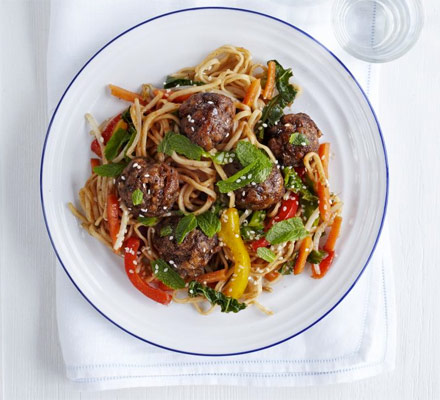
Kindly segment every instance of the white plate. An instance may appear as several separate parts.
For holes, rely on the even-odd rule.
[[[140,339],[170,350],[205,355],[227,355],[255,351],[280,343],[301,333],[329,313],[352,288],[368,263],[380,233],[386,207],[388,180],[386,154],[378,123],[366,97],[353,77],[341,62],[310,36],[290,25],[274,18],[253,12],[223,8],[202,8],[171,13],[145,22],[121,34],[97,53],[74,78],[58,104],[49,126],[42,157],[41,176],[41,197],[48,231],[60,262],[76,287],[95,308],[117,326]],[[294,111],[308,113],[322,130],[326,141],[330,141],[334,155],[330,165],[330,178],[332,190],[340,193],[345,205],[343,213],[344,221],[341,237],[337,245],[338,257],[324,280],[312,280],[307,272],[299,276],[289,276],[274,286],[274,293],[261,295],[260,301],[276,313],[269,317],[252,307],[237,314],[214,313],[209,316],[201,316],[189,305],[173,304],[166,308],[147,299],[133,287],[125,275],[122,260],[85,232],[67,208],[67,202],[77,199],[79,190],[89,176],[90,140],[83,114],[90,111],[100,122],[127,106],[110,96],[106,84],[112,83],[131,89],[138,89],[141,83],[152,82],[160,86],[166,75],[183,67],[197,64],[211,50],[226,43],[242,46],[250,50],[256,60],[265,61],[275,58],[283,65],[293,68],[296,83],[302,86],[303,94],[294,104]]]

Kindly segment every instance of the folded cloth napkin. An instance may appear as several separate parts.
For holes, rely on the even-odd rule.
[[[265,386],[283,386],[310,385],[343,382],[369,377],[394,368],[395,328],[392,268],[386,227],[368,268],[352,291],[332,313],[306,332],[282,344],[266,350],[246,355],[227,357],[207,357],[186,355],[160,349],[134,338],[113,325],[92,308],[74,287],[62,269],[57,269],[57,309],[59,336],[68,377],[82,389],[100,390],[139,386],[154,386],[219,384]],[[129,3],[113,0],[75,1],[60,0],[52,2],[48,57],[48,93],[49,109],[53,110],[59,98],[72,77],[97,49],[123,30],[153,16],[172,10],[206,5],[204,1],[150,1],[134,0]],[[304,1],[291,5],[290,1],[242,1],[213,2],[209,4],[253,9],[284,19],[307,31],[333,49],[337,48],[330,33],[330,6],[328,2]],[[356,60],[345,54],[340,55],[365,89],[376,106],[377,68]]]

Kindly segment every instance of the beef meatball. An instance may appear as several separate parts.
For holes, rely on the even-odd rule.
[[[177,269],[180,275],[184,278],[193,278],[204,273],[204,269],[214,254],[220,250],[219,241],[217,235],[210,238],[197,228],[187,234],[187,235],[181,244],[177,244],[175,236],[175,229],[179,221],[178,217],[165,218],[156,226],[155,233],[152,237],[152,243],[161,258]],[[170,225],[172,231],[168,236],[160,237],[161,229]]]
[[[144,158],[139,157],[133,159],[127,166],[117,180],[116,185],[120,198],[132,215],[136,217],[140,215],[145,216],[159,216],[169,211],[173,206],[178,197],[179,189],[179,177],[176,169],[165,163],[160,163],[150,162]],[[142,197],[140,204],[133,205],[133,194],[137,189],[141,191]]]
[[[251,183],[242,188],[234,190],[236,206],[241,209],[246,209],[257,210],[266,209],[279,202],[285,193],[283,176],[277,166],[274,165],[270,174],[266,180],[260,183]],[[237,162],[226,165],[225,169],[228,175],[232,175],[243,167]]]
[[[193,142],[208,151],[214,148],[226,138],[228,137],[231,132],[233,125],[233,118],[235,114],[235,108],[232,101],[229,97],[220,94],[212,93],[197,93],[188,98],[181,106],[179,110],[180,123],[181,131]]]
[[[287,166],[301,166],[304,156],[308,153],[318,151],[319,145],[319,139],[322,134],[313,120],[307,114],[301,113],[296,114],[288,114],[283,116],[278,124],[272,127],[267,130],[268,145],[277,159]],[[308,141],[306,145],[301,144],[299,145],[290,144],[289,141],[291,134],[297,132],[305,136]]]

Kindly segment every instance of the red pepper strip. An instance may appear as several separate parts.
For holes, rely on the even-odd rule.
[[[319,265],[319,266],[320,271],[318,275],[313,267],[312,269],[313,271],[312,275],[312,278],[319,279],[320,279],[325,276],[328,271],[330,268],[334,259],[335,253],[334,251],[329,251],[327,257],[323,259]]]
[[[169,304],[172,298],[171,294],[166,291],[153,287],[146,283],[136,271],[137,252],[139,248],[140,244],[140,239],[133,237],[127,239],[124,245],[125,251],[124,261],[126,273],[131,282],[135,287],[137,289],[146,296],[155,301],[162,304]]]
[[[117,115],[111,120],[109,122],[101,134],[102,138],[103,136],[104,144],[106,144],[112,135],[113,133],[114,128],[121,118],[122,113]],[[97,139],[96,139],[92,141],[91,146],[91,150],[100,157],[102,157],[101,149]]]
[[[112,240],[112,244],[114,245],[116,241],[118,233],[120,229],[119,212],[119,205],[117,197],[114,193],[110,193],[107,198],[107,217],[109,228],[110,236]]]
[[[95,167],[100,165],[100,160],[96,158],[91,158],[90,161],[92,173],[93,173],[94,166]]]
[[[276,223],[294,217],[297,211],[299,203],[299,195],[291,193],[290,198],[283,201],[279,210],[278,214],[269,221],[264,230],[267,231]]]
[[[305,181],[306,171],[305,167],[294,167],[294,169],[295,171],[302,180],[303,182]]]
[[[266,225],[264,230],[267,231],[276,223],[294,217],[297,211],[299,203],[299,196],[296,194],[291,194],[290,198],[283,201],[281,205],[280,209],[277,215],[269,220],[269,221]],[[251,246],[254,251],[261,247],[266,247],[271,244],[264,238],[259,239],[252,242]]]

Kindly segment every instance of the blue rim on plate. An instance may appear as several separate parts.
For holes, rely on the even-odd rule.
[[[120,329],[142,341],[163,349],[184,354],[202,356],[231,356],[251,353],[266,349],[280,344],[297,336],[309,329],[333,311],[341,302],[353,288],[365,270],[373,254],[381,234],[387,209],[388,200],[389,184],[388,157],[381,129],[375,112],[366,94],[356,79],[350,71],[336,55],[316,39],[301,29],[287,22],[280,19],[257,11],[245,9],[229,7],[193,7],[174,11],[162,14],[144,21],[126,30],[112,39],[92,56],[77,73],[67,87],[60,99],[53,113],[49,123],[44,142],[43,147],[40,169],[40,193],[43,215],[48,235],[57,257],[67,275],[70,279],[76,288],[89,303],[96,310],[109,321]],[[45,211],[43,191],[43,166],[47,142],[55,116],[65,96],[76,79],[92,60],[102,51],[112,43],[122,36],[138,27],[160,18],[175,14],[191,11],[204,10],[213,10],[211,9],[228,10],[259,15],[279,22],[290,27],[308,37],[320,46],[333,57],[344,69],[350,76],[356,84],[367,102],[376,122],[380,137],[384,155],[386,174],[386,187],[384,208],[378,234],[370,254],[365,264],[353,283],[343,296],[326,312],[322,316],[305,328],[293,334],[282,340],[263,347],[241,352],[220,354],[206,354],[179,350],[170,348],[147,340],[134,334],[118,324],[107,316],[94,305],[81,290],[70,275],[63,262],[54,244],[48,224]]]

